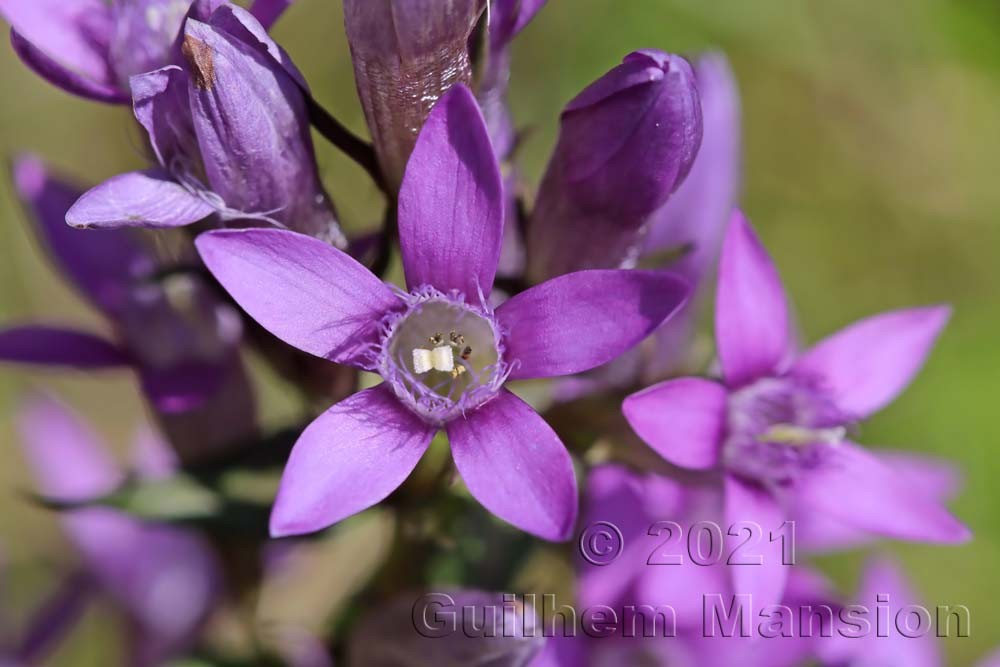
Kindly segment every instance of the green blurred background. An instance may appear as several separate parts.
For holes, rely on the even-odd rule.
[[[1000,408],[1000,237],[1000,163],[1000,5],[994,0],[836,0],[552,0],[516,44],[511,100],[518,123],[533,130],[522,154],[526,173],[535,183],[554,140],[558,111],[577,92],[634,48],[653,47],[686,53],[717,47],[728,54],[742,89],[745,121],[745,205],[782,271],[809,341],[862,316],[902,306],[949,301],[956,314],[922,376],[901,399],[864,426],[863,441],[950,458],[961,467],[968,483],[953,508],[975,530],[975,541],[959,548],[893,544],[927,604],[965,604],[972,610],[972,637],[945,642],[950,665],[968,665],[1000,641],[996,567],[1000,562],[1000,451],[996,451]],[[53,567],[72,559],[51,515],[28,504],[24,492],[31,487],[16,445],[13,424],[20,394],[36,385],[55,390],[95,422],[120,452],[144,410],[128,374],[96,378],[22,372],[7,367],[0,376],[0,547],[10,565],[5,595],[22,611],[37,597]],[[127,111],[77,100],[52,88],[27,71],[5,44],[0,50],[0,154],[34,151],[86,184],[141,165],[140,142]],[[33,319],[101,325],[53,274],[33,244],[6,177],[0,187],[0,322]],[[356,131],[364,133],[338,1],[298,0],[274,32],[308,77],[319,100]],[[378,193],[348,161],[320,142],[323,176],[348,226],[367,226],[379,219]],[[52,664],[108,666],[117,650],[110,638],[106,615],[99,610],[88,617]],[[826,557],[822,563],[848,591],[854,586],[861,555]],[[262,384],[265,418],[278,424],[291,408],[282,391],[266,379]]]

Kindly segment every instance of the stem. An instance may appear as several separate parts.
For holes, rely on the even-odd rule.
[[[386,192],[386,187],[378,163],[374,149],[371,144],[361,139],[340,122],[309,95],[305,95],[310,121],[319,133],[347,155],[366,171],[381,191]]]

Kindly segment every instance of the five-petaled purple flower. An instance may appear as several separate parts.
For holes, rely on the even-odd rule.
[[[580,372],[612,359],[642,339],[683,303],[688,290],[684,282],[669,272],[602,270],[567,274],[520,293],[494,310],[488,303],[501,246],[504,204],[500,173],[481,113],[468,87],[456,86],[437,103],[423,128],[403,178],[398,213],[401,250],[408,291],[393,290],[348,255],[312,238],[280,230],[219,230],[200,235],[196,244],[207,267],[245,310],[279,338],[312,354],[379,373],[386,382],[341,401],[311,424],[301,436],[288,462],[272,515],[271,532],[277,536],[315,531],[383,500],[408,477],[439,428],[448,430],[455,464],[473,496],[498,517],[550,541],[568,537],[577,512],[577,490],[571,459],[556,434],[527,404],[503,387],[507,380],[550,377]]]
[[[669,462],[691,470],[721,468],[724,473],[726,524],[755,521],[766,531],[776,530],[793,509],[804,522],[810,512],[834,523],[846,524],[866,533],[933,542],[962,542],[970,532],[939,504],[938,496],[924,493],[882,460],[851,442],[853,426],[890,402],[915,376],[950,314],[946,306],[894,311],[860,321],[801,354],[795,353],[786,298],[776,268],[743,215],[736,211],[726,233],[719,271],[715,327],[722,382],[692,377],[666,381],[627,397],[622,410],[635,432]],[[780,599],[787,573],[776,541],[764,546],[763,567],[736,568],[735,587],[767,605]]]

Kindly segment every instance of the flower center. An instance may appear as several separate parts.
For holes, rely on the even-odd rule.
[[[477,407],[496,395],[506,378],[507,369],[502,357],[501,337],[491,311],[487,308],[472,307],[456,296],[446,295],[431,288],[422,288],[404,296],[407,310],[390,316],[384,327],[379,362],[379,371],[401,400],[419,415],[432,423],[441,424],[467,411]]]
[[[822,464],[828,452],[839,445],[846,437],[848,420],[821,391],[803,382],[789,378],[766,378],[731,394],[728,407],[728,432],[723,448],[723,465],[733,472],[765,483],[782,486],[793,482],[799,471]]]

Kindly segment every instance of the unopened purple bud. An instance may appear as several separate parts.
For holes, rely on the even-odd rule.
[[[618,267],[636,258],[643,229],[651,214],[660,208],[685,179],[700,146],[702,135],[701,108],[694,74],[688,62],[681,57],[652,50],[631,53],[616,67],[573,99],[562,113],[560,136],[539,191],[528,232],[528,274],[535,281],[581,269]]]
[[[440,96],[455,84],[471,84],[472,73],[468,47],[469,38],[486,4],[486,0],[344,0],[345,23],[353,61],[358,91],[386,183],[392,191],[398,190],[407,161],[426,117]]]
[[[222,198],[227,209],[241,212],[233,216],[263,220],[316,237],[342,247],[345,243],[329,198],[319,180],[305,100],[304,84],[279,48],[267,38],[260,24],[247,11],[225,6],[216,11],[210,24],[188,20],[182,51],[187,63],[192,116],[210,189]]]

